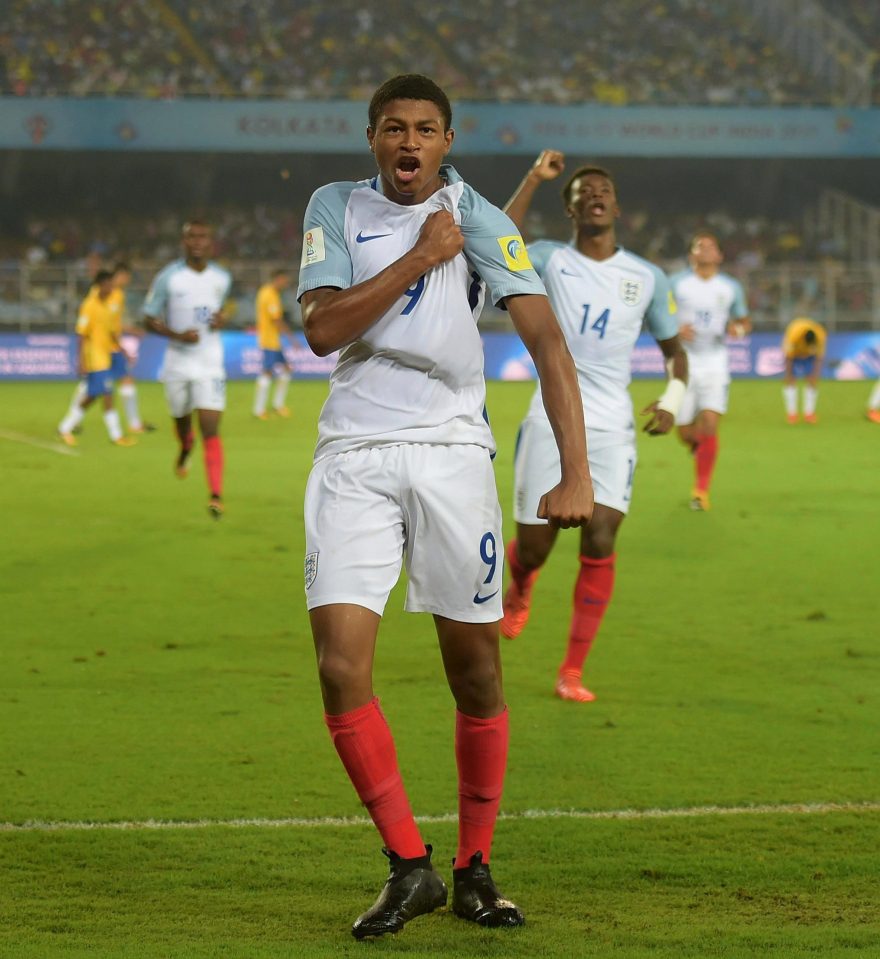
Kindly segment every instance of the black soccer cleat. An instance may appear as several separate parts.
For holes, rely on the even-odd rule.
[[[446,905],[448,893],[443,879],[434,871],[430,861],[432,848],[427,844],[425,856],[404,860],[392,851],[383,848],[382,852],[390,859],[390,875],[373,906],[360,916],[352,926],[352,935],[358,940],[399,932],[406,922]]]
[[[220,496],[215,494],[211,496],[208,505],[208,510],[209,514],[213,519],[218,520],[222,517],[224,510],[223,502]]]
[[[503,898],[492,880],[488,865],[483,864],[481,850],[472,855],[469,866],[453,870],[453,891],[452,910],[457,916],[489,928],[513,927],[525,925],[525,918],[519,908],[511,901]]]

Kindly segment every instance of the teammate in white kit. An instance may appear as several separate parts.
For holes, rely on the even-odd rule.
[[[614,182],[605,169],[585,165],[575,171],[562,191],[565,208],[574,225],[571,243],[544,240],[528,245],[529,256],[545,285],[576,365],[589,441],[589,459],[596,504],[591,522],[580,531],[580,569],[574,592],[574,606],[565,658],[559,668],[555,690],[560,699],[579,702],[591,702],[596,696],[582,684],[583,665],[612,596],[617,532],[629,508],[637,458],[633,409],[628,390],[631,377],[631,355],[644,321],[665,355],[670,378],[663,395],[643,411],[648,417],[643,429],[652,436],[669,432],[687,380],[687,359],[678,340],[673,302],[666,277],[658,268],[618,246],[614,226],[619,213]],[[559,461],[552,442],[544,401],[548,383],[542,376],[518,436],[515,463],[515,498],[516,538],[508,542],[506,554],[513,578],[505,595],[501,632],[510,639],[520,634],[528,619],[533,585],[556,540],[558,530],[545,522],[537,508],[539,490],[559,477]],[[557,178],[564,170],[564,154],[547,149],[541,153],[505,208],[516,224],[522,226],[536,190],[543,183]]]
[[[459,776],[459,838],[454,865],[453,912],[464,918],[491,927],[521,925],[523,914],[494,887],[488,865],[506,765],[508,724],[501,679],[498,633],[502,572],[501,519],[490,456],[495,446],[484,412],[483,352],[475,318],[485,285],[496,304],[503,301],[538,367],[552,384],[546,395],[548,412],[561,445],[562,479],[542,498],[540,510],[553,525],[572,526],[588,522],[593,504],[575,370],[543,289],[514,225],[442,162],[452,145],[451,110],[445,93],[427,77],[406,74],[385,82],[371,98],[367,139],[380,173],[369,180],[328,184],[313,195],[305,215],[299,292],[307,341],[319,356],[341,350],[319,423],[319,438],[305,499],[306,550],[305,583],[328,729],[348,775],[381,834],[391,863],[390,876],[374,905],[355,921],[352,932],[357,939],[398,931],[409,920],[444,905],[448,894],[413,818],[397,764],[392,736],[372,689],[372,666],[379,621],[404,561],[408,572],[407,610],[433,613],[446,675],[457,706],[455,744]]]
[[[679,311],[679,334],[687,352],[690,371],[688,389],[676,420],[681,438],[694,454],[695,480],[690,503],[692,510],[703,511],[710,509],[709,491],[718,451],[718,433],[721,416],[727,412],[730,377],[726,336],[731,335],[740,338],[752,330],[743,288],[736,279],[720,271],[723,258],[716,236],[708,232],[699,232],[693,237],[689,252],[690,268],[673,276],[671,282]]]
[[[209,490],[209,513],[217,520],[223,513],[223,448],[219,433],[222,412],[225,408],[226,382],[223,345],[219,331],[224,324],[223,307],[231,286],[231,278],[228,272],[209,260],[213,243],[212,230],[205,222],[193,220],[184,225],[182,235],[185,257],[166,266],[153,280],[144,304],[145,324],[149,330],[168,339],[160,378],[164,383],[167,402],[175,425],[180,447],[175,463],[175,473],[183,478],[188,472],[188,459],[194,444],[192,413],[196,413],[203,442],[205,467]]]

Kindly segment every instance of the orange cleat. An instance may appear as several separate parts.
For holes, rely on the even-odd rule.
[[[137,445],[137,440],[128,436],[122,436],[117,439],[112,441],[113,445],[121,447],[131,447]]]
[[[805,414],[804,421],[809,424],[814,425],[818,423],[818,416],[814,413],[812,414]]]
[[[254,417],[262,421],[268,421],[270,417],[269,417],[268,413],[265,412],[261,413],[254,413]]]
[[[60,440],[66,445],[70,447],[74,447],[78,445],[78,442],[75,436],[71,433],[65,433],[59,431],[58,435]]]
[[[514,639],[521,633],[528,621],[530,613],[531,591],[531,585],[521,591],[514,580],[509,585],[503,599],[503,617],[500,623],[500,632],[506,639]]]
[[[709,494],[705,491],[694,489],[692,492],[692,497],[690,501],[690,509],[694,511],[709,511],[710,507]]]
[[[787,414],[787,420],[788,424],[797,424],[799,421],[799,417],[797,413]]]
[[[282,418],[289,418],[291,415],[290,410],[285,406],[273,408],[273,412],[277,415]]]
[[[866,411],[866,416],[868,420],[875,423],[880,424],[880,409],[870,409]]]
[[[594,693],[582,685],[581,676],[576,669],[563,669],[559,673],[555,688],[555,695],[564,700],[576,702],[593,702],[596,698]]]

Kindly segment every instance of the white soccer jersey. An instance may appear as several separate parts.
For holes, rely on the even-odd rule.
[[[633,405],[628,390],[631,379],[632,352],[644,322],[657,340],[669,339],[677,334],[674,306],[666,276],[659,268],[619,247],[609,259],[598,261],[585,256],[569,244],[544,240],[529,245],[528,251],[537,272],[544,283],[576,366],[588,431],[634,432]],[[528,416],[545,415],[539,382]]]
[[[329,184],[315,192],[305,214],[302,264],[297,297],[320,287],[348,288],[375,276],[413,247],[428,216],[439,210],[451,211],[464,236],[464,252],[427,272],[382,316],[354,342],[342,350],[330,380],[330,393],[320,416],[316,458],[363,447],[399,443],[463,443],[495,448],[484,414],[485,398],[482,343],[476,324],[485,282],[495,303],[512,294],[544,294],[544,288],[530,264],[513,221],[463,182],[452,166],[440,168],[448,184],[419,205],[400,205],[381,194],[381,179]]]
[[[739,282],[727,274],[717,273],[708,279],[704,279],[689,269],[674,275],[670,280],[679,311],[679,323],[692,325],[695,335],[693,340],[683,343],[692,370],[719,373],[722,377],[728,375],[728,356],[725,341],[727,324],[732,319],[740,319],[748,315],[743,288]]]
[[[147,316],[163,320],[172,331],[180,333],[196,328],[199,333],[199,342],[192,344],[168,340],[160,380],[188,380],[225,377],[223,345],[220,332],[209,328],[211,317],[222,308],[231,288],[231,276],[227,271],[213,263],[208,263],[202,271],[193,270],[181,259],[168,265],[155,277],[144,302],[143,311]]]

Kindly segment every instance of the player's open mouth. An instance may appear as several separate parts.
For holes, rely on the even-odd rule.
[[[396,169],[397,179],[404,183],[409,183],[415,178],[420,167],[420,162],[418,158],[413,156],[399,158]]]
[[[588,209],[590,213],[595,216],[599,216],[604,214],[606,212],[606,208],[604,204],[599,202],[596,202],[591,204]]]

